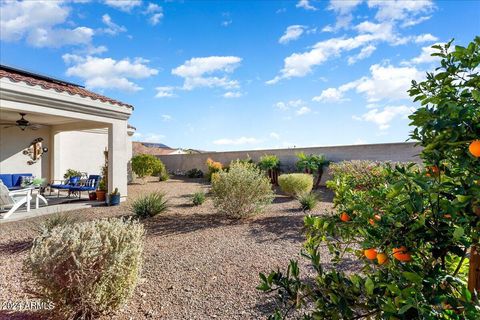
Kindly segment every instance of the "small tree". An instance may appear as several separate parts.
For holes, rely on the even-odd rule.
[[[160,178],[164,177],[165,178],[169,178],[164,176],[166,174],[166,170],[164,165],[159,159],[152,155],[144,154],[140,154],[133,157],[131,161],[132,165],[132,169],[137,176],[142,179],[153,174],[159,175]]]
[[[297,262],[292,260],[285,274],[277,270],[267,275],[261,274],[260,290],[278,292],[284,308],[279,308],[270,319],[283,319],[292,309],[306,307],[303,319],[480,319],[479,289],[480,283],[479,260],[480,217],[477,213],[480,190],[480,159],[469,148],[480,135],[480,36],[466,47],[457,46],[451,51],[450,44],[432,46],[439,51],[432,55],[442,58],[439,69],[427,74],[427,79],[419,83],[413,81],[409,94],[422,105],[410,118],[414,127],[411,137],[424,147],[421,156],[427,169],[418,169],[414,165],[390,167],[384,166],[384,182],[369,188],[352,188],[344,193],[337,215],[329,217],[305,217],[307,235],[304,256],[308,258],[316,274],[314,281],[307,281],[301,278]],[[340,270],[344,254],[357,255],[362,266],[362,273],[348,274]],[[326,245],[332,255],[333,269],[326,270],[322,264],[319,247]],[[468,282],[464,269],[470,250],[470,264]],[[338,185],[338,190],[342,190],[349,185]]]
[[[307,155],[303,152],[297,153],[298,160],[296,164],[297,168],[305,173],[311,174],[315,174],[317,177],[314,188],[318,188],[323,174],[324,167],[328,165],[329,161],[325,157],[324,155],[312,155],[314,154]]]

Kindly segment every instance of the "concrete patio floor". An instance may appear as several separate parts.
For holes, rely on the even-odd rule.
[[[63,212],[99,206],[105,206],[104,202],[96,201],[91,201],[87,198],[83,198],[79,199],[75,197],[68,198],[64,196],[57,197],[56,193],[51,195],[51,197],[48,193],[44,195],[48,202],[48,205],[43,204],[40,200],[40,205],[38,209],[35,209],[35,202],[33,199],[31,202],[31,208],[28,213],[26,209],[26,205],[23,206],[6,219],[0,218],[0,224],[8,222],[16,221],[50,214]],[[0,214],[4,212],[2,211]]]

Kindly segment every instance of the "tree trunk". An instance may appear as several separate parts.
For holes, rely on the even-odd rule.
[[[474,293],[474,290],[476,290],[478,295],[480,291],[480,246],[479,244],[475,244],[471,246],[470,253],[470,262],[468,278],[468,288],[470,292]]]
[[[317,174],[318,175],[317,178],[315,186],[315,189],[318,189],[320,185],[321,180],[323,173],[323,168],[319,168]]]

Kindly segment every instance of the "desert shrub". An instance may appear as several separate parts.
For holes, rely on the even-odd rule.
[[[167,210],[168,206],[168,199],[165,198],[165,194],[160,192],[155,192],[148,194],[134,200],[131,206],[131,210],[136,217],[142,219],[155,216]]]
[[[191,169],[186,172],[186,176],[190,178],[202,178],[204,174],[201,169],[193,168],[195,169]]]
[[[298,197],[298,201],[300,202],[302,209],[302,210],[307,211],[313,210],[317,204],[318,203],[318,199],[316,194],[310,192],[310,193],[303,194]]]
[[[452,48],[451,43],[434,45],[432,55],[441,58],[440,66],[426,75],[425,80],[419,83],[413,80],[409,93],[414,101],[419,101],[420,106],[410,117],[412,127],[411,136],[422,148],[420,156],[427,170],[411,164],[381,166],[378,184],[376,174],[366,182],[360,174],[353,179],[361,182],[352,188],[349,174],[335,189],[336,197],[340,191],[345,195],[337,206],[338,214],[305,217],[306,241],[302,253],[315,273],[312,277],[301,277],[298,261],[291,260],[286,272],[276,270],[267,275],[261,273],[259,289],[277,297],[279,308],[270,319],[288,318],[291,310],[295,310],[307,319],[479,319],[480,311],[480,213],[477,206],[480,193],[479,153],[473,147],[480,131],[480,36],[466,47],[458,46]],[[357,257],[360,272],[346,272],[342,270],[347,255]],[[332,258],[324,264],[325,253],[318,248],[328,248]],[[342,211],[341,206],[350,208],[349,212]],[[468,257],[469,270],[465,265]]]
[[[241,218],[259,213],[263,211],[267,205],[271,203],[273,199],[273,192],[269,180],[260,169],[250,163],[244,163],[237,161],[231,163],[229,172],[223,171],[218,172],[212,180],[212,190],[214,205],[218,210],[233,218]]]
[[[206,162],[207,168],[208,169],[207,176],[208,181],[211,181],[212,179],[212,175],[222,170],[223,169],[223,165],[219,162],[213,161],[212,159],[208,158]]]
[[[278,182],[283,192],[288,195],[293,197],[308,193],[310,193],[313,187],[313,176],[309,174],[297,173],[293,173],[291,174],[283,174],[278,177]]]
[[[90,319],[113,312],[123,305],[132,294],[138,280],[141,268],[144,237],[144,227],[140,224],[129,220],[111,219],[109,220],[100,220],[71,224],[60,225],[51,229],[49,233],[44,233],[35,239],[25,263],[25,268],[34,283],[31,290],[36,297],[43,300],[52,302],[58,315],[63,318]]]
[[[199,191],[199,192],[194,193],[192,197],[192,201],[193,205],[197,206],[201,205],[205,202],[206,198],[206,196],[204,192],[203,191]]]
[[[159,159],[155,157],[155,161],[153,161],[153,167],[152,176],[158,177],[159,179],[159,181],[165,181],[169,179],[169,175],[167,170],[163,162]]]
[[[75,215],[64,213],[57,213],[52,215],[45,220],[41,223],[39,225],[37,229],[40,233],[46,232],[50,232],[53,228],[58,227],[70,225],[79,222],[79,218]]]
[[[64,175],[64,179],[67,179],[71,177],[81,177],[82,175],[80,171],[73,169],[67,169],[67,170]]]
[[[156,157],[152,155],[144,154],[140,154],[132,157],[131,163],[132,169],[136,175],[140,178],[144,178],[144,177],[153,175],[160,177],[160,179],[164,178],[168,178],[168,173],[163,163]]]

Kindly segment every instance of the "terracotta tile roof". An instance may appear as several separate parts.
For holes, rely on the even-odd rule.
[[[100,101],[127,107],[129,108],[133,108],[133,106],[87,90],[83,87],[75,84],[52,78],[32,73],[18,69],[0,65],[0,78],[7,78],[14,82],[23,82],[31,86],[41,86],[44,90],[53,89],[58,92],[66,92],[72,95],[78,95],[84,98],[88,97],[94,100],[100,100]]]

